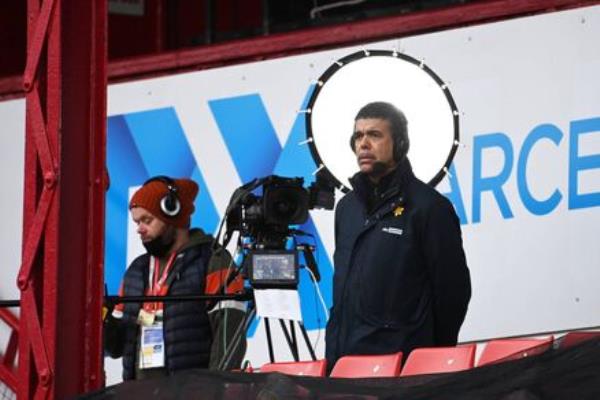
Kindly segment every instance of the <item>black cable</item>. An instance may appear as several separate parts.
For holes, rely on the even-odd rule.
[[[250,291],[247,290],[239,294],[207,295],[178,295],[156,296],[105,296],[104,302],[109,304],[130,303],[157,302],[195,301],[199,301],[214,300],[218,301],[223,300],[232,300],[245,301],[253,299]]]

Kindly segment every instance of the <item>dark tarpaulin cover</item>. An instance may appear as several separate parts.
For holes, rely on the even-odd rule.
[[[476,368],[466,371],[454,373],[396,378],[354,379],[298,377],[274,373],[267,374],[194,370],[183,371],[172,376],[153,380],[124,382],[78,398],[85,399],[165,399],[220,399],[233,400],[256,399],[355,399],[359,400],[384,399],[400,399],[407,400],[420,399],[437,400],[456,399],[467,400],[471,399],[534,400],[542,399],[579,400],[600,400],[600,339],[595,339],[567,349],[553,349],[539,355]]]

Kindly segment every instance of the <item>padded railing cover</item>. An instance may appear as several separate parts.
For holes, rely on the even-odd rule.
[[[114,386],[80,397],[86,399],[217,399],[233,400],[258,399],[343,399],[350,397],[354,399],[396,398],[404,400],[421,399],[447,400],[452,399],[519,400],[558,399],[600,399],[600,339],[594,339],[566,349],[551,349],[541,354],[521,359],[499,363],[455,373],[393,378],[341,379],[290,376],[277,373],[267,373],[215,372],[199,370],[191,370],[158,380],[132,381]]]

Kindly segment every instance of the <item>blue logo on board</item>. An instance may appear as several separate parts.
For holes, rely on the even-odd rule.
[[[218,213],[211,196],[211,189],[206,184],[203,174],[195,160],[175,109],[169,107],[113,116],[108,118],[107,151],[107,161],[111,184],[106,200],[106,239],[105,258],[106,280],[110,294],[117,291],[126,267],[127,248],[128,196],[131,187],[138,186],[151,176],[164,174],[173,176],[190,177],[200,185],[200,193],[195,204],[196,210],[203,210],[192,217],[192,225],[211,233],[216,230],[221,217]],[[316,167],[307,146],[297,146],[305,137],[305,118],[300,114],[296,119],[286,142],[282,148],[261,97],[257,94],[241,96],[211,100],[208,104],[228,150],[241,182],[247,182],[255,178],[273,174],[292,177],[301,176],[307,185],[315,179],[312,175]],[[301,271],[299,290],[305,327],[310,330],[324,327],[325,319],[307,271]],[[320,288],[326,303],[330,306],[333,268],[313,221],[309,219],[300,229],[312,235],[317,248],[315,255],[321,274]],[[307,104],[312,87],[303,101]]]

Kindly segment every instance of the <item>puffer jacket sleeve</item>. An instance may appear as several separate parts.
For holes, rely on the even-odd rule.
[[[243,326],[246,314],[243,303],[236,301],[218,302],[209,312],[209,318],[213,335],[209,368],[213,370],[222,369],[227,370],[240,368],[246,350],[247,344],[245,332],[240,335],[236,335]],[[213,294],[220,293],[223,285],[236,268],[230,254],[226,249],[219,248],[212,253],[208,263],[206,290],[206,294]],[[231,294],[243,290],[243,280],[241,276],[237,276],[227,287],[226,293]],[[225,356],[230,356],[226,351],[237,337],[239,341],[233,350],[229,363],[223,366],[221,364]]]

